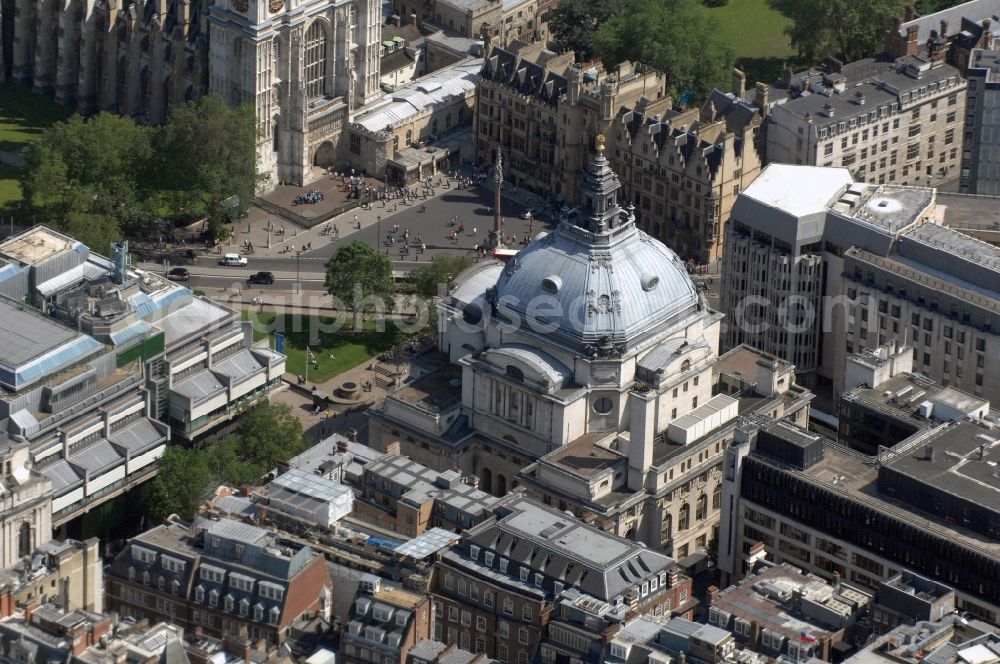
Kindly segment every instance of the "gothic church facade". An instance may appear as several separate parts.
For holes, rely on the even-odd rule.
[[[334,166],[351,112],[378,96],[381,5],[375,0],[0,0],[0,81],[14,79],[87,115],[104,110],[129,115],[151,124],[163,122],[172,107],[210,93],[236,104],[251,104],[255,110],[259,130],[258,163],[272,185],[282,182],[302,184],[310,179],[313,166]]]

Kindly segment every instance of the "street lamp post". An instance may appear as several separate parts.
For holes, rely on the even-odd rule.
[[[377,215],[377,230],[376,251],[380,253],[380,248],[382,240],[381,239],[381,215]]]
[[[296,294],[299,294],[301,292],[300,271],[300,262],[301,250],[296,252]]]

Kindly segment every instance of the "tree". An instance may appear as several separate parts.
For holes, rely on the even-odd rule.
[[[252,200],[257,188],[266,178],[256,170],[256,124],[252,106],[232,108],[218,97],[205,97],[174,109],[165,124],[157,133],[154,140],[157,179],[165,197],[178,209],[204,209],[207,214],[209,234],[216,240],[221,237],[228,207],[223,202],[235,195],[244,201]]]
[[[252,470],[253,474],[258,478],[273,469],[279,461],[283,461],[303,451],[305,445],[302,435],[302,425],[287,405],[262,402],[255,405],[241,415],[236,435],[239,441],[238,455],[241,461]]]
[[[924,16],[938,12],[966,2],[968,0],[918,0],[915,4],[915,8],[920,16]]]
[[[620,15],[624,10],[628,0],[562,0],[557,7],[548,13],[548,25],[556,48],[561,51],[571,50],[575,52],[576,60],[582,61],[591,59],[594,55],[593,42],[594,33],[600,25],[612,17]]]
[[[370,244],[360,241],[355,241],[349,245],[341,248],[329,259],[326,268],[326,287],[329,294],[343,302],[352,311],[354,331],[362,330],[362,318],[364,313],[372,311],[384,311],[394,290],[393,268],[389,259],[379,254]]]
[[[153,483],[153,488],[148,511],[150,518],[161,521],[173,513],[187,519],[191,518],[207,494],[210,476],[209,468],[202,452],[177,446],[168,446],[158,463],[158,473]]]
[[[446,291],[452,288],[456,277],[463,271],[473,264],[472,259],[467,256],[457,255],[444,255],[435,257],[429,265],[423,266],[411,272],[410,276],[415,285],[417,294],[427,299],[435,297],[441,294],[442,289]]]
[[[26,201],[36,220],[72,235],[97,251],[107,253],[110,241],[121,239],[123,220],[132,217],[131,211],[142,207],[148,197],[144,191],[145,175],[151,152],[149,137],[151,131],[128,118],[102,113],[86,120],[77,115],[52,126],[41,140],[25,152],[25,167],[22,172],[21,181]]]
[[[28,147],[23,153],[25,164],[21,172],[20,180],[25,204],[30,210],[35,221],[55,227],[59,224],[66,211],[66,197],[69,184],[67,168],[61,154],[45,142],[39,142]]]
[[[687,91],[693,91],[695,100],[704,100],[713,87],[728,89],[733,59],[732,48],[723,40],[714,20],[697,0],[632,0],[628,12],[612,18],[601,25],[594,38],[594,50],[605,62],[640,61],[666,73],[668,84],[675,99]]]
[[[836,56],[844,61],[849,62],[878,54],[884,49],[885,36],[891,27],[893,18],[902,16],[907,0],[796,0],[783,3],[783,8],[792,20],[792,25],[786,29],[792,44],[807,61],[814,62],[828,55]]]

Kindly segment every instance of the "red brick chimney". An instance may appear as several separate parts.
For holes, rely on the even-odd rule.
[[[31,624],[31,619],[35,611],[39,608],[40,604],[37,600],[32,600],[27,603],[24,609],[24,619],[26,624]]]
[[[719,588],[713,585],[708,587],[707,591],[707,595],[708,603],[711,607],[717,600],[719,596],[720,592]]]

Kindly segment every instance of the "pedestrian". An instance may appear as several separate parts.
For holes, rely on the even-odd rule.
[[[475,227],[473,227],[472,231],[472,235],[475,236],[477,235],[477,228]]]
[[[358,215],[356,214],[355,213],[354,218],[355,223],[359,222],[358,221]]]

